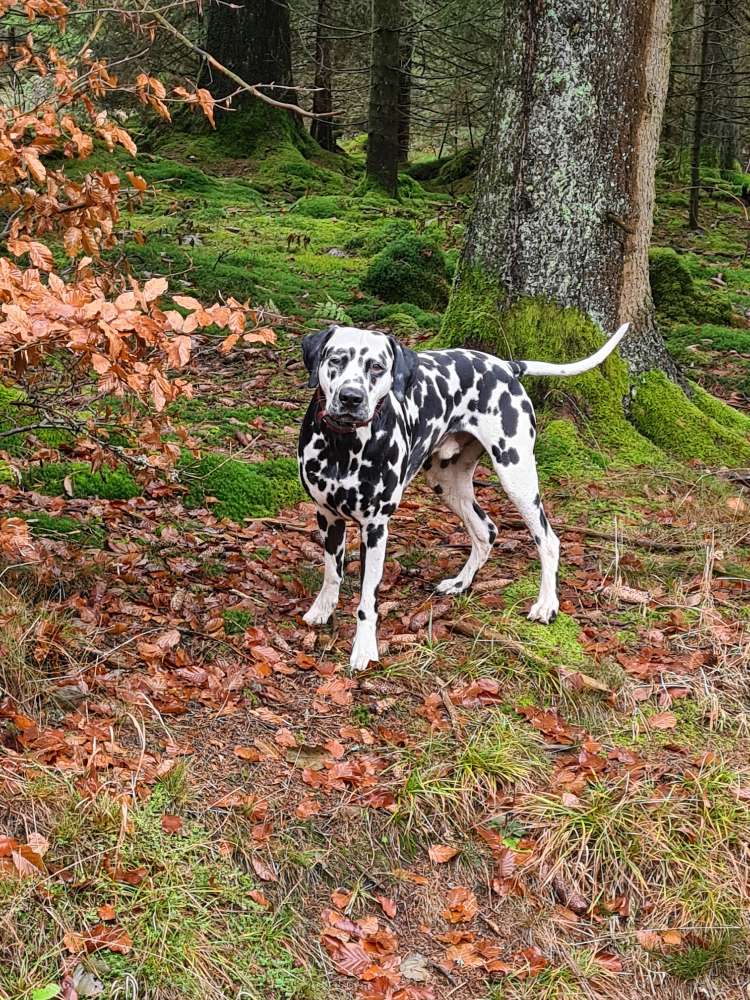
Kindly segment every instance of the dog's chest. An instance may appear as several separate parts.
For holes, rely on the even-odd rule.
[[[392,514],[400,496],[400,472],[405,454],[403,444],[398,436],[384,434],[365,440],[356,435],[324,435],[313,430],[303,428],[299,451],[300,478],[315,503],[341,516],[367,520]]]

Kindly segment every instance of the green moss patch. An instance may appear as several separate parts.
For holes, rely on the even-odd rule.
[[[188,507],[205,506],[211,496],[218,501],[212,509],[218,517],[241,521],[247,517],[273,516],[281,509],[299,502],[305,495],[300,484],[296,460],[288,458],[273,459],[260,463],[250,463],[217,455],[209,455],[197,462],[191,461],[183,464],[183,478],[190,488],[185,502]]]
[[[442,307],[448,299],[449,287],[445,258],[441,250],[433,240],[413,234],[401,237],[385,247],[373,260],[362,281],[362,288],[387,302],[411,302],[426,309]]]
[[[43,511],[18,510],[9,512],[11,516],[16,516],[25,520],[31,529],[33,535],[37,537],[46,537],[72,541],[79,545],[101,547],[106,537],[106,531],[101,523],[89,520],[82,521],[72,517],[60,514],[53,514]]]
[[[290,211],[295,214],[312,218],[323,219],[339,217],[346,213],[348,206],[352,204],[350,200],[337,195],[315,195],[300,198],[292,207]]]
[[[68,493],[75,497],[93,497],[114,500],[126,500],[141,494],[141,488],[129,472],[123,466],[114,469],[106,468],[94,472],[88,464],[77,462],[50,462],[31,466],[23,474],[23,484],[28,488],[46,495],[56,496]],[[66,480],[71,489],[66,491]]]

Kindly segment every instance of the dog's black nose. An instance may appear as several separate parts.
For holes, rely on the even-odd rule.
[[[365,401],[365,393],[363,389],[355,386],[348,386],[342,388],[339,393],[339,399],[342,406],[350,410],[356,410]]]

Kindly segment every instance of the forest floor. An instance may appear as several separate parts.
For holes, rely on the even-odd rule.
[[[433,595],[434,582],[454,572],[467,553],[465,532],[418,479],[394,520],[380,602],[382,662],[351,678],[347,672],[356,598],[358,546],[352,534],[341,607],[332,626],[313,631],[301,622],[322,578],[314,511],[294,480],[294,443],[308,396],[298,348],[303,331],[330,320],[382,323],[419,347],[439,325],[439,305],[385,304],[361,286],[374,253],[400,232],[430,233],[452,260],[461,241],[468,199],[460,182],[391,203],[356,193],[358,162],[339,170],[332,158],[302,166],[229,160],[188,139],[137,164],[154,188],[128,215],[127,258],[139,276],[168,273],[172,290],[211,298],[220,292],[264,306],[278,345],[221,353],[212,334],[201,336],[189,371],[196,397],[176,410],[206,456],[177,482],[130,490],[128,473],[93,484],[65,451],[29,434],[5,455],[23,481],[0,486],[2,514],[24,517],[34,531],[36,565],[5,568],[1,581],[0,816],[0,996],[5,1000],[88,997],[188,1000],[231,997],[389,1000],[632,997],[746,997],[750,847],[750,600],[750,496],[736,483],[696,465],[625,466],[552,412],[542,412],[539,457],[545,501],[561,541],[561,615],[549,628],[524,619],[539,574],[532,543],[487,469],[480,467],[478,494],[501,534],[470,595],[452,599]],[[750,270],[746,216],[732,198],[706,203],[704,233],[686,231],[686,196],[677,181],[662,181],[654,242],[680,250],[701,293],[723,295],[735,313],[725,326],[661,308],[671,345],[701,384],[750,414]],[[299,183],[295,204],[282,192]]]

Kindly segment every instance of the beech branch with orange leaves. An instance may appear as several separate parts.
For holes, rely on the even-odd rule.
[[[135,157],[138,149],[128,131],[111,119],[100,98],[124,90],[168,121],[167,90],[157,78],[141,72],[131,86],[122,89],[110,67],[82,47],[70,62],[53,46],[38,52],[31,33],[12,51],[0,51],[0,62],[13,60],[12,71],[53,80],[53,90],[34,109],[0,108],[0,210],[6,217],[2,239],[9,256],[0,256],[0,380],[19,389],[18,398],[35,416],[2,434],[2,438],[52,428],[69,429],[74,443],[67,448],[97,465],[123,459],[143,468],[166,469],[178,459],[181,447],[163,434],[171,428],[164,411],[176,398],[191,396],[192,386],[183,374],[192,359],[194,337],[211,325],[228,331],[219,349],[226,352],[240,342],[271,344],[276,335],[248,305],[233,300],[206,306],[190,295],[174,295],[162,306],[169,293],[167,278],[153,277],[142,283],[121,267],[108,262],[106,252],[116,246],[123,187],[117,172],[97,169],[75,181],[49,156],[62,154],[65,160],[85,160],[93,151],[96,138],[111,151],[118,145]],[[71,12],[61,0],[28,0],[22,5],[30,22],[41,19],[62,25]],[[199,109],[212,121],[214,102],[208,91],[175,87],[173,93],[183,103]],[[144,197],[149,184],[137,174],[128,170],[128,199]],[[128,451],[108,440],[114,428],[133,444]],[[128,405],[118,405],[102,415],[97,408],[116,396]],[[59,269],[59,255],[70,258],[70,266]],[[7,0],[0,0],[0,11],[8,8]],[[184,433],[181,444],[191,444]]]

